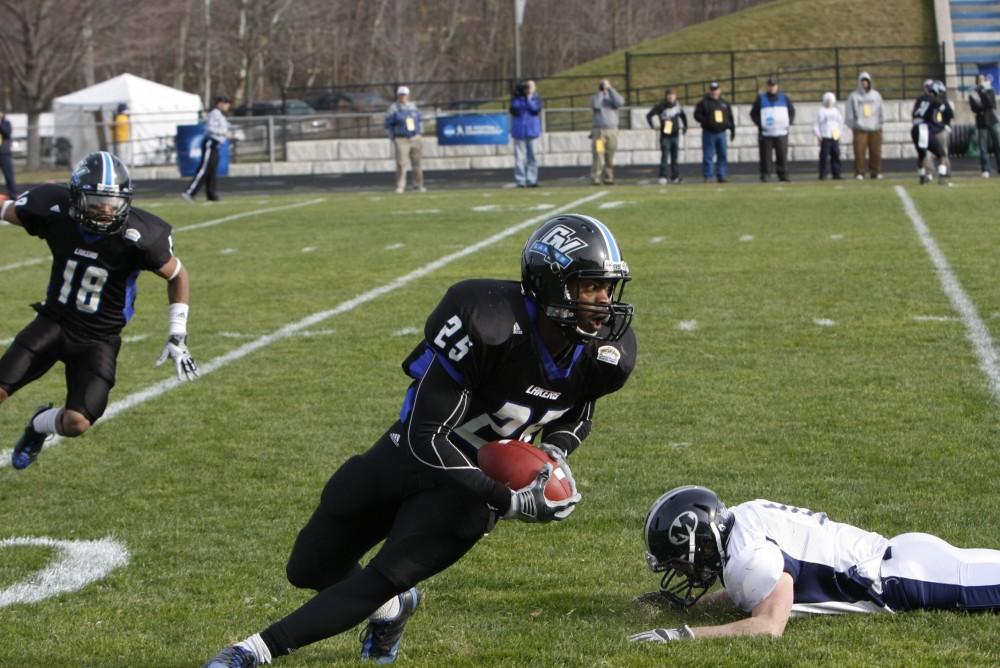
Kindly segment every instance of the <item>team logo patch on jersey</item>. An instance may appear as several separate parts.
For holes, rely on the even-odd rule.
[[[133,228],[127,228],[124,233],[125,239],[131,242],[136,243],[141,239],[141,233],[137,230]]]
[[[597,354],[597,360],[606,363],[617,366],[620,360],[621,352],[613,346],[607,345],[599,347]]]
[[[698,523],[697,515],[692,511],[685,511],[677,516],[672,523],[668,533],[669,541],[675,545],[684,545],[689,543],[691,536],[695,533]]]

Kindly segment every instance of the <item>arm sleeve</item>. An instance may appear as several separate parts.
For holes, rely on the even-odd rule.
[[[543,432],[541,441],[558,447],[565,452],[567,456],[573,453],[578,446],[587,438],[592,429],[592,420],[594,409],[594,401],[587,401],[576,406],[560,419],[546,426]]]
[[[786,101],[788,109],[789,117],[789,123],[792,124],[794,123],[795,115],[795,109],[794,105],[791,100],[786,97]]]
[[[510,507],[511,490],[504,485],[488,477],[455,444],[451,439],[452,430],[463,421],[470,403],[469,392],[454,381],[436,356],[415,388],[413,410],[407,426],[407,438],[411,452],[418,461],[452,484],[459,486],[501,513],[505,513]]]
[[[613,87],[609,89],[610,95],[609,100],[613,108],[618,108],[624,105],[624,99]]]
[[[601,111],[602,107],[602,97],[599,93],[591,96],[590,101],[590,106],[593,111]]]
[[[681,120],[683,125],[682,124],[682,129],[686,132],[688,128],[688,120],[686,114],[683,109],[679,112],[678,116]]]
[[[646,119],[648,124],[651,129],[655,129],[656,127],[653,123],[652,119],[657,116],[662,110],[661,103],[657,103],[648,111],[646,115]]]
[[[846,123],[848,127],[853,129],[855,126],[855,118],[854,97],[852,93],[848,98],[845,106],[846,110]]]
[[[756,126],[760,127],[761,123],[760,115],[761,107],[760,98],[758,97],[753,104],[750,111],[750,117],[752,121]]]
[[[694,112],[694,120],[699,123],[704,123],[704,105],[702,101],[699,101],[696,105]]]
[[[385,117],[384,123],[384,127],[390,139],[394,138],[394,132],[393,128],[394,124],[394,112],[392,107],[390,107]]]
[[[735,117],[733,113],[731,105],[727,105],[727,111],[726,115],[727,119],[727,128],[732,131],[736,130],[735,129]]]
[[[12,130],[11,123],[7,120],[2,121],[4,122],[0,122],[0,136],[3,140],[7,140],[11,138]]]
[[[151,271],[155,271],[167,264],[174,255],[173,250],[173,244],[171,231],[168,226],[167,229],[147,246],[143,248],[143,256],[145,263],[145,268]]]
[[[542,108],[542,101],[539,95],[535,94],[527,99],[529,113],[530,112],[533,115],[537,115],[541,112]]]
[[[769,542],[750,548],[732,557],[725,570],[726,589],[734,603],[745,611],[750,612],[772,593],[785,568],[785,560],[777,545]]]
[[[31,235],[41,238],[45,238],[50,228],[50,223],[49,219],[52,215],[51,208],[58,200],[53,191],[54,186],[39,186],[21,195],[15,202],[15,212],[25,230]]]

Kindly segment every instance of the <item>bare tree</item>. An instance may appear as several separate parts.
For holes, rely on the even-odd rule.
[[[37,169],[40,163],[40,137],[38,129],[39,115],[48,108],[55,93],[74,70],[72,65],[78,61],[83,51],[83,35],[72,13],[67,13],[52,0],[0,0],[0,9],[7,18],[0,27],[0,51],[8,63],[28,114],[28,168]],[[60,48],[52,48],[57,43]]]

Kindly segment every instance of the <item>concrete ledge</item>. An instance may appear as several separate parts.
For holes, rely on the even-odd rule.
[[[369,173],[386,173],[384,172],[394,173],[396,168],[394,160],[364,160],[364,172]]]
[[[290,162],[307,161],[328,161],[340,159],[339,150],[340,140],[322,140],[320,141],[301,141],[289,142],[286,147],[287,160]]]
[[[508,156],[481,156],[481,157],[471,157],[471,169],[507,169],[513,167],[513,159]]]
[[[332,174],[359,173],[365,171],[365,161],[361,160],[334,160],[330,161],[319,161],[310,163],[312,167],[312,174]]]
[[[339,151],[339,159],[347,160],[356,159],[389,159],[393,157],[392,153],[393,149],[391,142],[387,139],[354,139],[350,140],[340,140]]]
[[[427,171],[444,170],[466,170],[472,168],[471,161],[473,159],[460,157],[453,158],[431,158],[422,160],[422,168]],[[513,160],[509,160],[509,166],[513,164]]]

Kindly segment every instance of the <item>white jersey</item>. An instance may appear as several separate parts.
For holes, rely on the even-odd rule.
[[[764,500],[754,500],[730,508],[736,520],[727,546],[727,559],[723,572],[723,585],[733,602],[745,611],[751,611],[772,593],[782,573],[787,571],[794,579],[794,604],[823,604],[861,604],[874,606],[880,589],[880,568],[889,543],[885,537],[850,525],[831,521],[826,514]]]

